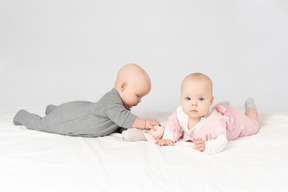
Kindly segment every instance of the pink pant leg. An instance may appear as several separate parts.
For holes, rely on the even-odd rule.
[[[240,110],[234,107],[229,106],[225,106],[226,110],[225,116],[228,116],[229,118],[227,124],[227,139],[229,140],[233,140],[239,138],[239,137],[248,136],[255,134],[259,131],[259,122],[247,116]]]

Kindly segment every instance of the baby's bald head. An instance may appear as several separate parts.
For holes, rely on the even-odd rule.
[[[151,89],[151,81],[149,76],[145,71],[145,70],[138,65],[136,64],[127,64],[119,70],[116,81],[115,82],[115,88],[119,94],[126,107],[126,108],[130,108],[133,106],[137,105],[141,100],[141,98],[149,93]],[[136,103],[135,98],[135,97],[139,99]]]
[[[120,69],[117,75],[117,79],[116,80],[115,85],[120,82],[127,81],[133,81],[138,79],[145,82],[151,86],[151,82],[150,78],[143,68],[136,64],[128,64],[126,65]]]

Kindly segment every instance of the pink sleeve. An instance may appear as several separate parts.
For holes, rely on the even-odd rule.
[[[166,129],[170,132],[173,133],[174,137],[173,141],[176,142],[180,140],[183,136],[182,130],[178,121],[177,114],[176,110],[175,112],[170,115],[166,124],[165,129]]]
[[[174,133],[176,132],[177,128],[177,120],[178,122],[177,118],[177,114],[176,111],[172,113],[169,117],[166,123],[166,124],[165,128]]]

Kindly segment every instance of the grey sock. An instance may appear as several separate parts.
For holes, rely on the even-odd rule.
[[[123,136],[123,140],[128,141],[146,141],[146,139],[144,135],[144,133],[148,132],[148,130],[139,129],[135,128],[131,128],[127,129],[128,130],[122,132]]]
[[[245,105],[245,110],[247,110],[249,108],[256,108],[256,106],[254,102],[254,99],[252,98],[248,98],[247,100],[246,98]]]
[[[29,112],[25,110],[19,110],[16,114],[13,119],[13,123],[16,125],[22,125],[22,123],[25,119],[27,115],[28,113],[29,115]]]
[[[222,101],[219,103],[226,105],[230,105],[230,102],[226,100]]]

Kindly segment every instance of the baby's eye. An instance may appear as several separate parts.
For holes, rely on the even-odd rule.
[[[199,98],[200,101],[204,101],[204,98]]]
[[[184,98],[188,101],[190,101],[192,99],[189,97]]]

